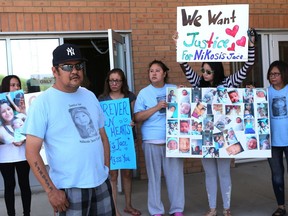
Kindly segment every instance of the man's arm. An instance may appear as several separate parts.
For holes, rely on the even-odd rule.
[[[40,138],[31,135],[27,135],[26,138],[26,158],[34,174],[44,189],[47,194],[49,201],[53,208],[55,212],[59,212],[66,211],[66,210],[69,205],[68,201],[66,198],[65,192],[56,188],[49,176],[42,158],[40,154],[40,152],[43,140]]]
[[[104,127],[103,128],[99,128],[101,129],[99,130],[101,138],[103,143],[104,151],[104,162],[106,166],[110,169],[110,146],[108,138]]]

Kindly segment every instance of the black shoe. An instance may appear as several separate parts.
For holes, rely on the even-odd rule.
[[[271,215],[274,216],[285,216],[286,215],[286,211],[284,207],[284,209],[282,208],[277,208],[277,210]]]

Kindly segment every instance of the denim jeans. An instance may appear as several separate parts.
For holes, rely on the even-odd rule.
[[[272,182],[274,193],[276,197],[278,205],[284,205],[285,203],[285,198],[284,175],[283,152],[285,155],[286,163],[288,168],[288,146],[286,147],[272,147],[272,157],[267,159],[271,168]]]

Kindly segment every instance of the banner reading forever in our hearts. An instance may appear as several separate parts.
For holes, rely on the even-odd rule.
[[[227,62],[234,62],[239,61],[243,62],[248,60],[248,39],[247,34],[249,18],[249,4],[233,4],[231,5],[197,6],[181,7],[177,7],[177,29],[179,36],[177,43],[177,61],[180,62],[214,61]]]
[[[105,129],[109,140],[110,146],[110,170],[123,169],[136,169],[136,158],[132,128],[130,124],[131,122],[131,117],[129,99],[125,98],[123,99],[112,100],[104,101],[100,102],[100,104],[105,116]]]
[[[214,88],[170,88],[167,88],[167,97],[168,106],[166,112],[166,157],[173,157],[196,158],[264,158],[271,157],[270,132],[269,111],[267,90],[263,88],[257,88],[253,89],[247,88],[226,88],[222,87]]]

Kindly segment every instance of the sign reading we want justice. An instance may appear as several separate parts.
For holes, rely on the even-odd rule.
[[[177,43],[177,61],[180,62],[214,61],[227,62],[234,62],[238,61],[243,62],[248,60],[248,39],[247,35],[249,16],[249,6],[246,4],[241,4],[239,5],[228,5],[206,6],[201,6],[177,7],[177,29],[179,36]]]

